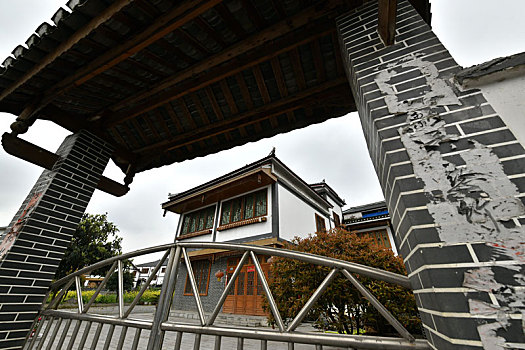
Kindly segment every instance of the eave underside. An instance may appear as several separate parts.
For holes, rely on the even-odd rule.
[[[72,12],[60,9],[53,18],[55,25],[42,24],[26,42],[27,48],[18,46],[0,69],[0,111],[11,112],[30,125],[36,119],[50,120],[72,131],[87,129],[118,147],[113,159],[123,171],[137,172],[209,154],[340,116],[356,109],[344,72],[335,31],[335,16],[363,4],[363,0],[302,1],[224,0],[190,0],[180,3],[167,0],[114,1],[110,4],[103,0],[69,1]]]

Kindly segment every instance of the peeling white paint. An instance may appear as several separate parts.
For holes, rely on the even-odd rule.
[[[402,141],[411,159],[415,175],[425,183],[425,193],[429,199],[428,210],[434,219],[440,238],[445,245],[452,244],[482,241],[492,248],[493,259],[503,257],[507,260],[517,260],[523,264],[525,253],[525,228],[514,224],[518,217],[525,215],[525,207],[517,197],[519,193],[515,185],[508,179],[498,158],[488,147],[472,140],[470,150],[458,154],[465,164],[460,167],[444,159],[438,148],[440,144],[447,143],[454,149],[457,136],[448,134],[445,128],[446,124],[441,118],[435,107],[461,104],[452,87],[443,79],[439,78],[438,70],[432,62],[425,61],[417,55],[410,54],[396,62],[390,64],[376,76],[375,81],[382,92],[386,94],[385,99],[389,112],[397,116],[406,115],[407,126],[398,129]],[[525,313],[525,294],[523,290],[497,281],[493,268],[483,267],[470,270],[465,274],[463,286],[483,292],[492,292],[501,306],[478,300],[469,299],[470,314],[498,313],[497,322],[479,324],[478,331],[485,349],[509,349],[503,337],[497,335],[496,331],[509,327],[510,314]],[[400,101],[393,85],[389,82],[396,73],[396,67],[414,67],[420,70],[426,81],[428,88],[418,99]],[[498,266],[498,268],[512,270],[515,285],[525,285],[525,279],[518,266]]]

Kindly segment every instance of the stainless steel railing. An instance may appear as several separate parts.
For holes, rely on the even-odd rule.
[[[266,350],[270,341],[287,343],[288,350],[294,349],[294,344],[315,344],[315,349],[321,349],[325,346],[337,346],[361,349],[431,349],[425,340],[416,340],[386,308],[352,275],[355,273],[410,288],[408,278],[398,274],[332,258],[283,249],[240,244],[193,242],[184,243],[179,242],[144,249],[111,258],[82,269],[55,282],[49,292],[58,292],[42,311],[39,318],[35,323],[35,330],[26,343],[26,350],[38,349],[143,349],[154,350],[166,348],[181,349],[183,334],[194,334],[193,349],[211,349],[210,343],[202,344],[203,336],[214,336],[213,349],[220,350],[225,338],[237,338],[236,349],[243,350],[245,340],[260,340],[260,350]],[[321,295],[339,273],[346,277],[356,288],[386,319],[401,334],[399,338],[356,335],[344,335],[315,332],[300,332],[296,329]],[[276,256],[298,260],[332,268],[324,280],[295,317],[286,328],[271,292],[265,275],[257,258],[257,254]],[[252,259],[277,326],[278,330],[238,327],[218,326],[214,323],[248,256]],[[195,278],[186,249],[207,249],[244,252],[242,258],[209,317],[205,314]],[[163,251],[164,254],[134,299],[127,307],[124,303],[123,280],[123,262],[134,257]],[[199,324],[169,321],[170,307],[182,258],[185,262],[199,317]],[[152,320],[133,318],[132,312],[166,260],[166,270],[157,308]],[[118,311],[116,315],[101,315],[89,313],[91,306],[116,269],[118,276]],[[111,267],[89,301],[85,305],[81,296],[81,276],[105,266]],[[54,309],[74,282],[77,293],[76,310]]]

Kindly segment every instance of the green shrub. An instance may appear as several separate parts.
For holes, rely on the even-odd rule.
[[[127,303],[131,303],[135,298],[138,294],[138,291],[129,291],[124,294],[124,302]]]
[[[96,292],[93,290],[89,290],[91,291],[83,291],[82,293],[82,297],[83,303],[85,303],[89,302],[89,301],[94,294]]]
[[[160,290],[146,290],[142,296],[140,301],[152,303],[153,304],[157,304],[159,299],[160,294]]]
[[[139,301],[141,303],[146,303],[157,304],[159,299],[160,294],[160,290],[146,290],[141,297]],[[111,292],[109,293],[101,293],[97,296],[95,300],[95,304],[106,304],[117,303],[118,301],[117,295]],[[138,291],[129,291],[124,294],[124,302],[129,304],[133,301],[138,294]],[[82,299],[84,304],[89,302],[95,292],[94,290],[82,291]],[[76,299],[77,296],[76,291],[68,291],[62,303],[72,299]],[[47,300],[48,304],[51,300],[51,296],[50,295]]]
[[[96,299],[95,302],[95,303],[108,304],[113,303],[117,303],[117,295],[115,294],[99,294]]]

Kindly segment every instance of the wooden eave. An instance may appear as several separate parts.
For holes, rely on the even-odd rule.
[[[124,171],[138,172],[206,155],[346,114],[356,109],[343,68],[335,27],[335,17],[361,5],[367,0],[296,0],[283,3],[278,1],[244,0],[241,7],[235,5],[233,0],[189,0],[178,2],[167,0],[116,0],[110,4],[103,0],[69,0],[69,10],[61,9],[53,16],[53,24],[43,23],[26,42],[27,47],[18,46],[0,69],[0,111],[11,112],[30,125],[36,119],[47,119],[72,131],[87,129],[115,146],[114,162]],[[424,9],[429,0],[409,0]]]
[[[228,250],[206,248],[208,249],[199,249],[188,252],[189,258],[196,257],[202,258],[208,256],[211,258],[214,257],[235,256],[241,254],[241,252]],[[278,238],[268,238],[266,239],[258,240],[246,242],[243,242],[243,244],[258,246],[283,247],[286,243]]]
[[[167,202],[162,205],[163,209],[174,212],[179,214],[210,205],[219,201],[269,185],[273,183],[277,180],[269,168],[260,168],[249,171],[246,173],[213,185],[207,188]]]

